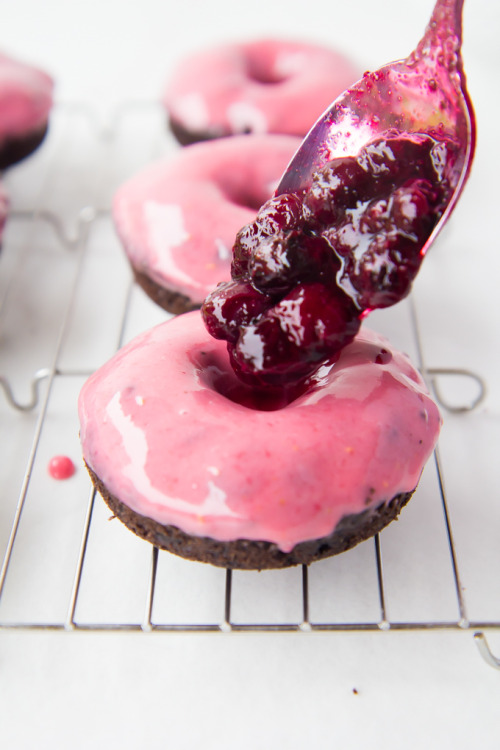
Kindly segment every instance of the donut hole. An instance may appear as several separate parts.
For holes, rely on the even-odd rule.
[[[238,193],[232,193],[229,197],[230,202],[240,207],[246,208],[255,212],[258,212],[262,205],[267,200],[269,196],[264,197],[246,192],[244,186],[241,186],[241,191]]]
[[[265,85],[275,85],[284,82],[289,76],[278,70],[274,64],[274,60],[258,57],[252,57],[247,58],[247,70],[246,70],[248,78],[254,82]]]
[[[268,193],[263,190],[254,189],[254,190],[249,189],[249,185],[243,181],[238,181],[238,173],[234,177],[226,176],[224,180],[219,183],[219,187],[222,192],[225,199],[229,202],[235,205],[252,211],[257,213],[262,206],[270,197],[270,191]]]
[[[304,386],[300,385],[283,388],[271,388],[267,386],[261,389],[241,382],[234,373],[227,357],[222,353],[211,350],[201,350],[191,354],[190,358],[196,369],[200,383],[205,388],[215,392],[233,402],[250,409],[260,411],[275,411],[286,407],[304,393]]]

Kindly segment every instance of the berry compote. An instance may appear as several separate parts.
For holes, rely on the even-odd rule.
[[[227,341],[232,365],[240,379],[254,386],[288,388],[297,393],[297,384],[305,384],[322,362],[333,362],[340,349],[354,338],[365,315],[372,309],[393,305],[407,295],[427,249],[455,205],[470,170],[475,144],[475,120],[467,90],[461,56],[463,0],[437,0],[423,39],[408,57],[367,74],[338,98],[307,135],[283,176],[273,199],[263,206],[254,222],[240,230],[233,250],[232,281],[219,286],[206,300],[202,313],[211,335]]]
[[[363,317],[372,309],[393,305],[407,295],[422,261],[426,243],[448,204],[453,188],[450,184],[459,147],[451,138],[431,133],[404,133],[390,130],[366,144],[356,155],[334,158],[316,172],[308,188],[275,196],[262,207],[254,221],[239,231],[233,250],[232,280],[219,286],[205,301],[202,311],[207,328],[213,337],[226,340],[233,368],[242,380],[256,386],[283,386],[306,379],[324,361],[333,361],[340,350],[352,340],[358,331]]]

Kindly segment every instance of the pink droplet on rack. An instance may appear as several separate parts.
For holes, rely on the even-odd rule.
[[[64,480],[70,478],[76,471],[73,461],[68,456],[58,455],[50,459],[48,466],[48,472],[52,478],[59,480]]]

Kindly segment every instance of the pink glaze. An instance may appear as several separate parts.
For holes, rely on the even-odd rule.
[[[6,222],[9,202],[7,193],[4,187],[0,181],[0,244],[1,244],[3,228],[4,228]]]
[[[86,461],[113,494],[138,513],[175,526],[188,533],[224,541],[241,538],[274,542],[287,552],[299,542],[329,535],[345,514],[362,512],[400,493],[413,490],[436,441],[440,425],[439,411],[429,396],[423,382],[405,355],[390,350],[386,339],[365,330],[343,351],[335,365],[321,367],[307,391],[283,408],[272,411],[253,410],[230,399],[226,394],[242,391],[227,360],[225,344],[208,336],[198,311],[175,318],[137,337],[89,379],[81,392],[79,407],[83,453]]]
[[[22,137],[38,130],[44,126],[47,121],[52,104],[53,88],[53,82],[50,76],[34,67],[0,54],[0,148],[4,141],[10,138]]]
[[[230,278],[231,250],[237,230],[254,219],[258,209],[271,195],[288,163],[300,144],[300,139],[289,136],[268,135],[258,136],[248,135],[193,145],[182,149],[175,157],[149,167],[122,186],[114,197],[113,216],[116,228],[130,261],[136,270],[146,274],[159,285],[187,295],[195,303],[201,303],[219,282]]]
[[[264,133],[282,133],[304,136],[323,112],[339,94],[360,77],[360,72],[343,55],[317,45],[275,40],[262,40],[248,43],[224,45],[192,56],[179,66],[165,92],[163,99],[172,121],[193,133],[206,133],[209,138],[245,132]]]
[[[69,478],[75,474],[75,467],[73,461],[68,456],[62,455],[57,455],[50,459],[48,466],[48,472],[52,478],[59,480],[64,480]]]

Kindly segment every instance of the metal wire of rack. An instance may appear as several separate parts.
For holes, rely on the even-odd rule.
[[[427,591],[414,590],[409,596],[424,601],[424,613],[394,605],[394,590],[406,602],[407,588],[397,577],[392,546],[403,549],[411,531],[407,523],[401,540],[389,529],[342,557],[349,563],[335,560],[276,574],[246,574],[229,570],[208,573],[199,564],[172,561],[171,556],[148,546],[114,524],[110,543],[110,526],[102,504],[81,470],[76,487],[69,481],[62,489],[46,478],[44,463],[62,423],[76,435],[73,412],[77,388],[103,358],[102,350],[90,351],[98,338],[96,330],[82,339],[82,323],[95,306],[88,268],[103,263],[101,247],[113,246],[112,272],[121,288],[108,305],[99,309],[92,320],[99,320],[103,310],[114,322],[107,334],[109,355],[137,329],[165,317],[144,300],[133,284],[113,234],[109,202],[113,189],[123,177],[123,169],[109,169],[110,180],[99,186],[101,197],[73,195],[73,204],[58,209],[57,199],[65,195],[65,184],[59,177],[75,154],[72,134],[76,121],[85,142],[82,160],[91,171],[95,165],[88,156],[95,144],[117,165],[124,152],[123,129],[128,138],[135,138],[137,122],[150,136],[149,158],[167,151],[160,111],[154,103],[124,103],[101,128],[92,110],[82,104],[58,108],[61,124],[42,159],[43,178],[34,206],[13,205],[3,252],[19,241],[28,255],[41,250],[31,245],[42,232],[51,248],[56,247],[54,264],[60,262],[61,253],[69,258],[66,287],[51,321],[52,337],[33,371],[26,364],[16,371],[17,346],[2,356],[2,335],[9,340],[9,320],[22,304],[12,291],[23,266],[12,261],[0,301],[0,407],[10,412],[9,424],[30,417],[18,446],[13,432],[14,447],[22,452],[24,468],[15,481],[4,483],[10,495],[3,518],[8,531],[0,540],[3,561],[0,573],[0,629],[172,631],[236,632],[251,631],[283,632],[459,629],[473,634],[483,658],[492,666],[500,669],[500,660],[493,655],[483,630],[500,628],[500,616],[470,617],[445,484],[446,471],[439,449],[427,468],[423,492],[440,526],[437,562],[446,580],[434,596],[414,572],[416,583]],[[485,385],[480,374],[463,369],[426,367],[416,304],[413,298],[406,304],[406,335],[411,338],[410,348],[442,407],[457,420],[479,407],[485,397]],[[68,499],[72,495],[71,538],[60,554],[42,543],[42,534],[55,523],[53,511]],[[137,595],[130,610],[119,602],[111,615],[99,611],[123,572],[120,555],[125,551],[125,577],[133,568]],[[458,377],[472,386],[472,396],[449,402],[441,386],[442,377]],[[100,572],[111,560],[118,568],[107,587],[92,601],[92,588],[100,585]],[[187,612],[181,606],[192,586],[198,596],[201,586],[208,591],[200,613],[192,601]],[[173,612],[163,593],[177,574],[180,580],[173,588],[179,612]],[[248,608],[264,593],[268,604],[254,613]],[[275,612],[268,602],[275,601],[283,596],[284,605]],[[318,603],[326,587],[331,608]],[[17,184],[23,185],[37,166],[35,162]],[[18,370],[27,396],[18,397]],[[147,159],[142,150],[130,171]],[[41,599],[50,588],[49,604],[37,600],[39,588]],[[47,294],[54,295],[50,278],[46,280]],[[65,568],[64,580],[58,578],[61,561]],[[0,474],[9,475],[10,466],[0,466]],[[355,577],[364,578],[358,588],[352,585]],[[36,306],[29,315],[44,315]],[[68,215],[72,216],[73,226],[68,230]],[[19,487],[15,501],[11,487]],[[3,373],[4,360],[12,367]],[[354,573],[345,572],[352,562]]]

